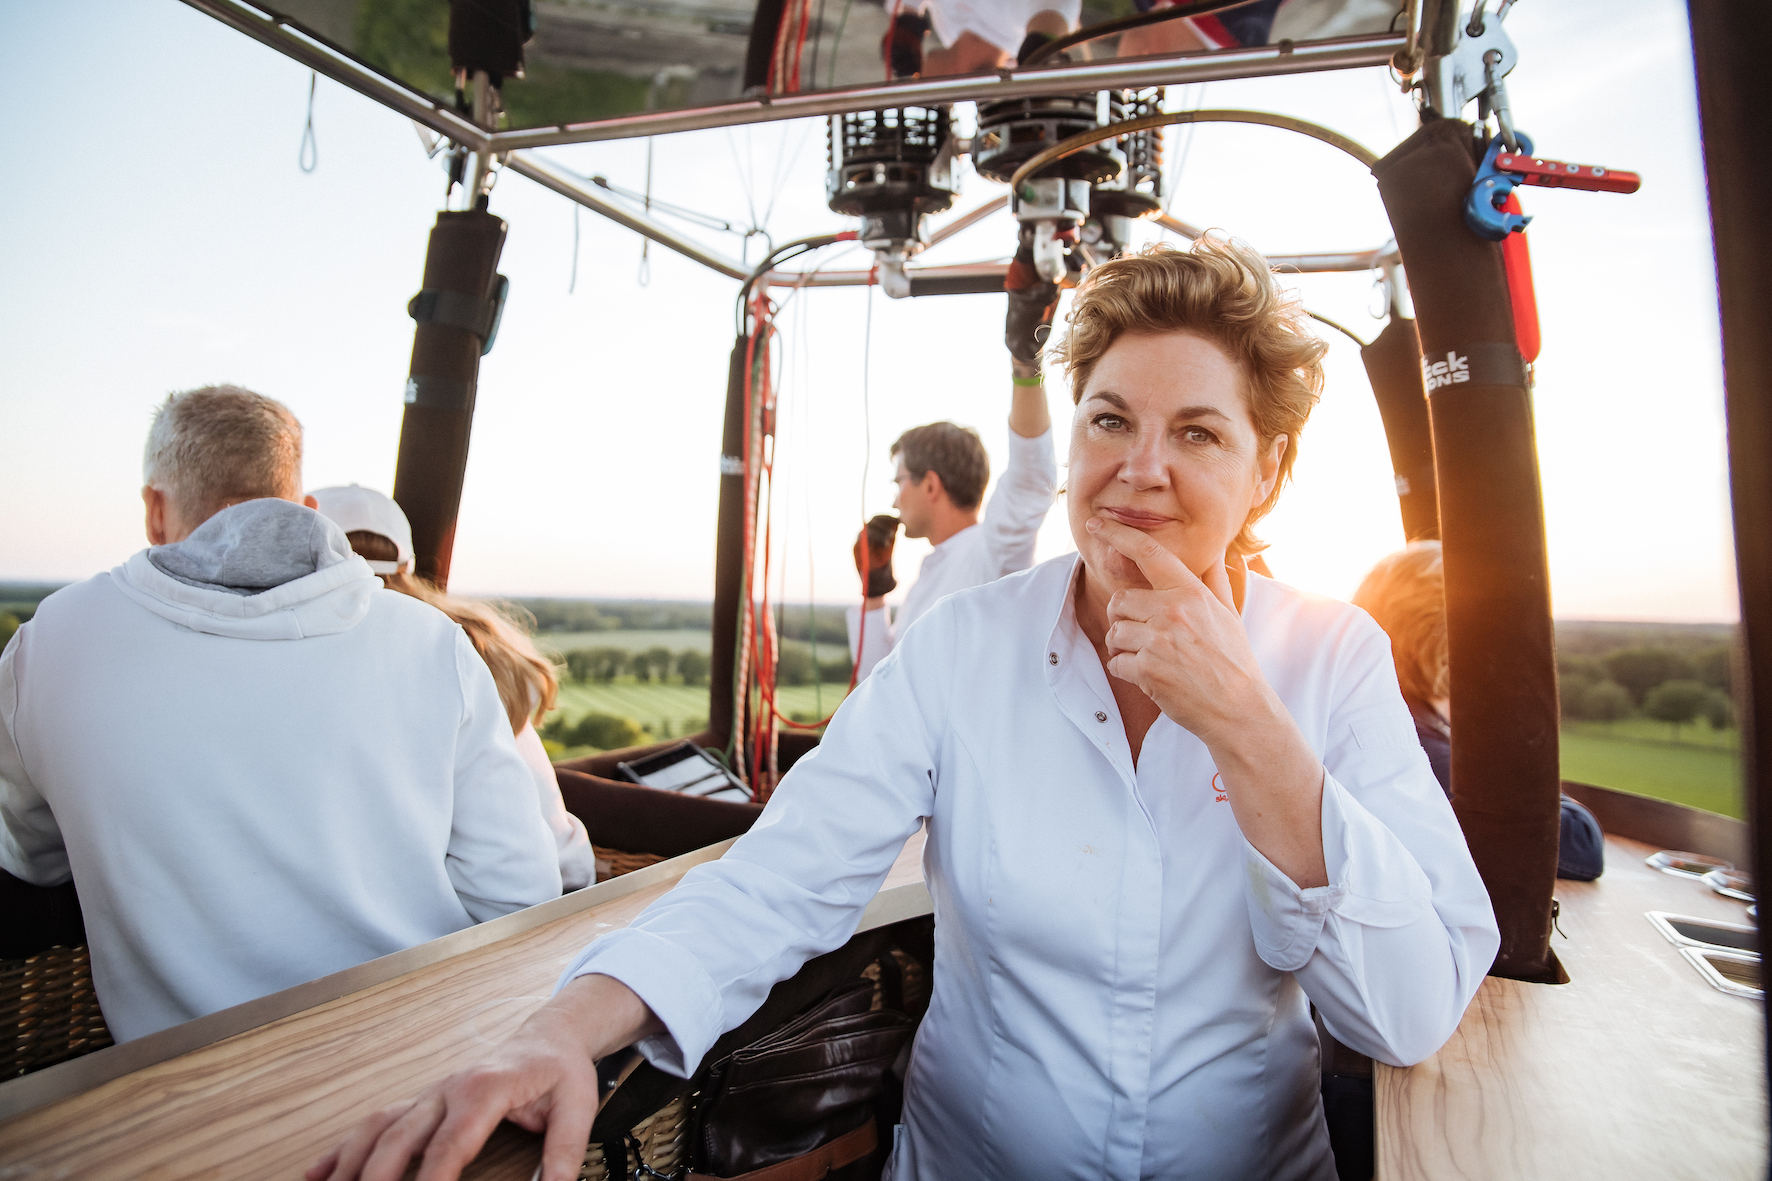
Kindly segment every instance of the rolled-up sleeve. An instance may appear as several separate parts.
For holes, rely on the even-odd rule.
[[[775,983],[792,975],[806,961],[846,943],[907,840],[930,813],[934,799],[937,749],[952,663],[938,658],[951,642],[951,623],[938,611],[875,669],[839,709],[820,744],[786,775],[756,823],[719,861],[698,866],[626,928],[597,939],[568,966],[559,983],[587,974],[609,975],[631,988],[664,1024],[665,1032],[639,1043],[641,1052],[658,1068],[684,1077],[693,1071],[716,1039],[757,1011]]]
[[[1056,497],[1057,473],[1052,430],[1030,439],[1009,431],[1008,462],[987,503],[981,521],[995,578],[1033,565],[1038,532]]]
[[[1388,643],[1375,627],[1354,642],[1340,675],[1326,748],[1321,823],[1328,886],[1303,890],[1245,841],[1247,897],[1257,952],[1274,969],[1293,972],[1336,1037],[1351,1048],[1392,1065],[1410,1065],[1431,1055],[1451,1036],[1500,947],[1492,906],[1454,815],[1433,775],[1395,681]]]

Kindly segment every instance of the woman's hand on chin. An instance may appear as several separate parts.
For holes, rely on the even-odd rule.
[[[1152,589],[1124,589],[1114,592],[1107,604],[1108,672],[1138,687],[1172,720],[1212,745],[1216,734],[1234,732],[1261,704],[1268,691],[1235,607],[1228,577],[1222,563],[1215,563],[1201,579],[1151,535],[1106,517],[1093,517],[1085,526],[1096,536],[1138,566]]]
[[[1203,580],[1152,536],[1111,519],[1092,517],[1086,525],[1090,532],[1137,565],[1152,588],[1115,591],[1107,605],[1108,672],[1145,692],[1167,717],[1207,743],[1243,835],[1301,889],[1329,884],[1320,830],[1324,769],[1260,670],[1235,607],[1228,576],[1221,563],[1214,563]]]
[[[431,1086],[416,1097],[377,1111],[360,1122],[343,1142],[304,1173],[308,1181],[400,1181],[414,1156],[423,1157],[416,1181],[454,1181],[479,1152],[502,1119],[544,1135],[540,1181],[571,1181],[578,1176],[599,1102],[595,1060],[663,1026],[628,987],[606,976],[591,975],[573,980],[484,1061]]]

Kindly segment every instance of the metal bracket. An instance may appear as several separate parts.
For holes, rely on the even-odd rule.
[[[1498,17],[1488,19],[1476,34],[1466,29],[1451,54],[1429,59],[1424,72],[1429,104],[1445,118],[1458,118],[1466,105],[1488,91],[1492,81],[1498,82],[1513,70],[1518,58],[1517,52]],[[1485,56],[1494,50],[1499,56],[1488,62]]]
[[[1086,180],[1069,180],[1058,176],[1023,181],[1011,197],[1011,210],[1017,220],[1033,227],[1033,252],[1037,273],[1047,282],[1060,282],[1068,273],[1066,241],[1059,236],[1062,222],[1066,228],[1083,223],[1089,216],[1091,184]]]

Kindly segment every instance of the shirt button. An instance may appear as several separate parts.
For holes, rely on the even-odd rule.
[[[1102,711],[1096,711],[1095,716],[1096,720],[1101,723],[1105,723],[1108,719],[1108,715]]]
[[[1049,663],[1056,666],[1059,662],[1059,658],[1056,652],[1051,652],[1049,655]]]

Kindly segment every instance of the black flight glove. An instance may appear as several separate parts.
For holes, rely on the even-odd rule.
[[[1005,275],[1004,285],[1008,296],[1005,336],[1006,346],[1014,359],[1024,365],[1032,366],[1038,363],[1041,348],[1049,334],[1059,298],[1058,283],[1046,281],[1038,274],[1033,257],[1033,231],[1030,225],[1021,228],[1019,247]]]
[[[882,597],[896,588],[897,583],[892,571],[892,556],[900,520],[893,516],[882,513],[870,519],[858,536],[854,551],[857,569],[865,584],[867,598]]]

